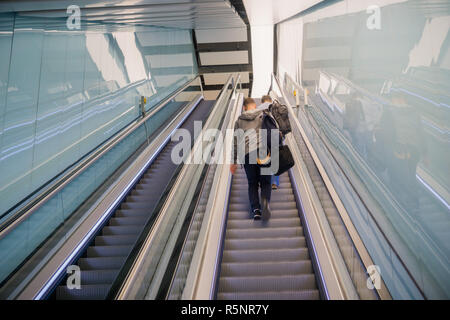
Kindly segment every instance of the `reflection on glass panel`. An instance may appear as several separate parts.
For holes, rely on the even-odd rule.
[[[147,109],[151,109],[189,80],[197,74],[191,32],[186,30],[152,27],[106,26],[94,23],[82,24],[82,30],[68,30],[65,19],[48,19],[0,14],[0,216],[86,155],[140,116],[139,103],[140,96],[147,96]]]
[[[8,83],[12,40],[14,19],[14,15],[10,14],[0,14],[0,163],[2,163],[3,156],[2,149],[4,136],[5,112],[7,103]],[[1,165],[0,168],[0,185],[4,185],[6,179]]]
[[[316,146],[325,144],[328,150],[318,154],[324,159],[329,159],[331,153],[364,203],[373,219],[365,219],[369,225],[360,224],[360,233],[375,261],[386,269],[385,281],[394,298],[416,297],[441,298],[450,296],[450,82],[450,2],[437,0],[438,6],[426,1],[384,1],[380,9],[380,25],[373,25],[373,11],[369,13],[363,3],[349,0],[346,6],[332,5],[278,27],[281,34],[279,48],[287,48],[285,31],[294,26],[303,29],[302,45],[297,51],[297,62],[301,69],[301,75],[296,75],[296,65],[289,58],[279,58],[279,70],[284,78],[284,72],[304,86],[310,88],[312,106],[301,113],[313,128],[318,138],[312,140]],[[396,272],[411,278],[421,295],[416,296],[400,278]],[[373,235],[388,240],[393,250],[393,255],[383,246],[374,244]],[[349,203],[347,208],[356,226],[363,212],[351,208]],[[375,231],[370,235],[361,229],[365,227],[374,230],[381,229],[382,233]],[[344,194],[343,186],[336,186],[339,193]],[[383,258],[378,254],[383,249]]]

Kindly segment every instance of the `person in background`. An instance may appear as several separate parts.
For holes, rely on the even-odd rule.
[[[269,108],[269,107],[272,103],[273,102],[270,96],[268,95],[264,95],[261,99],[261,104],[256,108],[259,110],[264,110]]]
[[[251,209],[254,220],[266,219],[270,218],[271,212],[269,206],[271,195],[271,175],[265,175],[261,174],[261,167],[256,163],[251,163],[250,159],[253,158],[249,155],[259,151],[258,150],[262,145],[262,139],[259,130],[261,129],[263,120],[263,110],[258,110],[254,99],[246,98],[244,101],[244,111],[236,121],[234,129],[235,131],[239,129],[243,130],[244,136],[239,136],[234,138],[234,142],[233,163],[230,167],[231,174],[235,174],[237,167],[238,150],[245,150],[245,159],[239,159],[244,166],[248,182],[248,190]],[[256,137],[248,138],[245,134],[252,132],[252,129]],[[261,187],[261,196],[262,208],[259,197],[259,187]]]
[[[264,110],[269,108],[273,101],[269,95],[264,95],[261,99],[261,104],[256,108],[259,110]],[[271,180],[272,188],[272,189],[276,190],[279,186],[279,176],[277,176],[273,175]]]

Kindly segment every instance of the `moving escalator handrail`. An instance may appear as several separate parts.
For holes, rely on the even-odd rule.
[[[109,139],[90,155],[82,160],[60,177],[56,178],[47,189],[40,191],[30,199],[28,199],[26,204],[9,217],[0,226],[0,240],[10,233],[17,226],[23,221],[30,216],[51,199],[68,184],[85,171],[102,156],[127,137],[170,102],[180,93],[190,86],[200,78],[198,76],[190,80],[168,97],[162,102],[143,117],[130,124]]]

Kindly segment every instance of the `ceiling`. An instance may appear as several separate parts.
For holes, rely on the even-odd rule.
[[[55,25],[60,25],[60,20],[68,18],[67,8],[72,5],[77,5],[80,9],[82,25],[88,25],[131,26],[139,33],[142,27],[149,26],[167,27],[193,30],[193,40],[195,48],[195,56],[206,98],[215,99],[230,73],[240,73],[246,95],[251,87],[253,77],[252,72],[251,41],[249,23],[242,0],[102,0],[7,0],[0,2],[0,13],[15,12],[18,16],[38,18],[29,22],[32,27],[34,20],[38,26],[44,20],[47,27],[51,26],[52,19],[55,19]],[[172,48],[165,48],[167,57],[176,64],[183,59],[190,50],[189,46],[183,47],[184,42]],[[155,52],[161,53],[161,46],[156,43],[146,43],[143,47],[147,59]],[[170,79],[171,68],[165,68],[160,76]]]
[[[0,1],[0,12],[17,12],[21,15],[45,18],[67,18],[67,8],[72,5],[76,5],[80,7],[82,21],[109,23],[119,23],[135,25],[145,25],[174,27],[186,29],[197,29],[242,27],[246,25],[239,16],[230,2],[222,0],[113,0],[106,1],[96,0],[46,0],[40,1],[18,0]]]
[[[20,16],[40,18],[38,24],[44,19],[47,25],[51,25],[52,19],[60,20],[68,17],[67,8],[72,5],[80,6],[82,24],[120,25],[137,27],[144,26],[152,26],[171,27],[194,30],[193,35],[195,50],[195,55],[206,97],[210,99],[215,99],[230,73],[240,72],[245,94],[250,95],[253,84],[253,63],[257,61],[259,50],[268,51],[266,46],[261,48],[256,50],[252,50],[252,32],[256,35],[258,30],[257,26],[267,26],[275,24],[296,14],[322,1],[319,0],[135,0],[8,0],[0,2],[0,12],[15,12]],[[260,61],[258,69],[261,78],[267,78],[272,70],[271,64]],[[144,48],[148,55],[161,49],[155,44],[149,44]],[[176,48],[180,59],[186,55],[181,44]],[[267,42],[264,38],[265,30],[259,30],[263,43]],[[259,54],[260,58],[266,60],[271,58]],[[177,61],[178,57],[171,57],[172,60]],[[250,24],[254,30],[250,33]],[[163,69],[170,73],[171,69]]]
[[[250,24],[253,26],[268,25],[272,25],[276,24],[312,7],[317,4],[325,0],[243,0],[246,9]]]

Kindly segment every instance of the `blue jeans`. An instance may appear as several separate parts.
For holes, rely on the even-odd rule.
[[[272,182],[270,183],[275,184],[277,185],[278,188],[280,183],[279,180],[279,176],[277,176],[273,175],[271,180]]]
[[[248,184],[248,191],[250,203],[251,208],[252,212],[256,209],[261,209],[260,201],[259,196],[259,184],[261,187],[261,197],[267,199],[268,202],[270,202],[271,192],[271,175],[261,175],[261,168],[256,164],[244,164],[244,168],[247,176]]]

